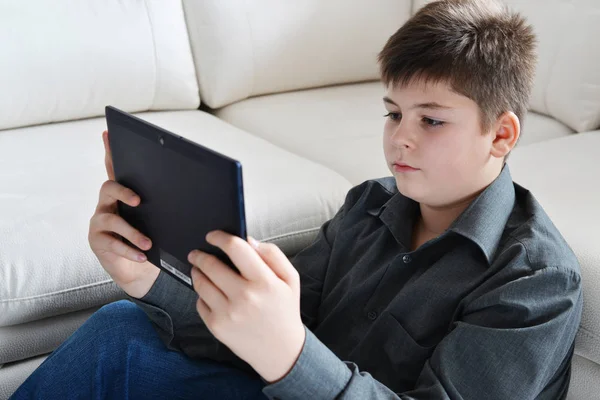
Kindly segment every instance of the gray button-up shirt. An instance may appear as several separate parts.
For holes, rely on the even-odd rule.
[[[393,177],[369,180],[351,189],[337,214],[323,225],[315,241],[291,259],[301,276],[301,312],[307,335],[303,349],[293,369],[280,381],[266,386],[263,391],[269,398],[294,399],[557,399],[565,397],[570,380],[570,363],[582,308],[581,278],[577,258],[536,200],[527,190],[513,182],[506,164],[499,177],[479,195],[442,235],[411,252],[410,247],[413,223],[419,214],[419,204],[399,193]],[[195,358],[207,357],[249,369],[247,365],[211,335],[195,310],[196,294],[162,272],[145,298],[134,301],[147,312],[167,345]]]

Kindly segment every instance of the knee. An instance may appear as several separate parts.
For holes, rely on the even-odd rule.
[[[98,310],[88,319],[87,323],[93,325],[97,328],[109,329],[112,331],[117,330],[121,330],[127,333],[133,333],[138,328],[145,329],[150,323],[145,313],[134,303],[127,300],[120,300],[103,306]]]
[[[103,306],[92,315],[98,318],[114,320],[116,318],[128,318],[135,317],[139,312],[143,313],[139,307],[132,302],[127,300],[120,300],[115,302],[109,303]]]

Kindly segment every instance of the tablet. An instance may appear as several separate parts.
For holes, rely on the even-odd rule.
[[[240,162],[111,106],[107,106],[105,111],[116,182],[137,192],[141,199],[140,205],[133,207],[118,201],[118,212],[121,217],[152,240],[152,248],[146,252],[124,239],[127,244],[143,252],[150,262],[163,270],[185,286],[193,290],[191,275],[192,265],[186,260],[189,253],[196,249],[215,255],[237,272],[237,269],[224,252],[206,242],[205,235],[212,230],[222,230],[247,240],[242,174],[242,167]]]

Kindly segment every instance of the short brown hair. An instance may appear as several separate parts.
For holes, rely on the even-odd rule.
[[[440,0],[425,5],[395,33],[391,36],[378,56],[382,80],[386,85],[403,86],[414,80],[447,82],[453,90],[471,99],[478,104],[481,112],[481,127],[484,132],[488,131],[499,116],[506,111],[513,111],[522,122],[527,109],[537,61],[535,34],[524,18],[492,0]]]

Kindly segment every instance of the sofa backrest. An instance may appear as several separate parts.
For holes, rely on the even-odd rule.
[[[181,2],[169,0],[141,1],[97,0],[76,1],[72,0],[10,0],[0,2],[0,129],[104,115],[104,105],[111,104],[131,112],[166,109],[193,109],[199,106],[198,87]]]
[[[533,26],[538,39],[538,62],[535,81],[530,103],[530,110],[551,116],[578,132],[593,130],[600,127],[600,45],[598,41],[600,37],[600,3],[596,0],[503,0],[510,8],[521,13]],[[413,13],[431,0],[414,0]]]
[[[270,0],[183,0],[186,18],[196,66],[202,101],[214,109],[251,96],[321,86],[378,79],[377,55],[387,40],[409,17],[412,5],[412,0],[312,0],[292,1]]]

